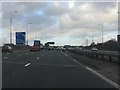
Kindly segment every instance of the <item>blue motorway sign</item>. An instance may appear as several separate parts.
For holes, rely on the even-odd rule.
[[[16,32],[16,45],[25,45],[25,43],[26,39],[25,41],[26,33],[24,32]]]

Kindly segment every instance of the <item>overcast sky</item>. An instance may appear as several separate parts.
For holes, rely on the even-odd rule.
[[[0,14],[0,18],[2,22],[2,28],[0,31],[3,30],[0,33],[0,36],[2,36],[2,43],[7,43],[9,42],[9,38],[10,16],[10,12],[17,10],[18,12],[12,14],[13,19],[12,17],[13,23],[12,21],[13,35],[13,43],[15,43],[15,32],[27,31],[26,30],[27,26],[27,22],[32,24],[28,24],[29,44],[31,45],[33,44],[33,40],[37,39],[41,40],[41,43],[45,44],[43,43],[50,41],[54,41],[56,46],[57,45],[63,45],[67,44],[74,45],[85,45],[87,44],[86,40],[88,40],[89,45],[94,39],[95,43],[99,43],[102,42],[102,24],[103,26],[104,41],[111,40],[109,39],[115,38],[116,40],[116,36],[118,33],[118,2],[79,2],[73,1],[71,2],[2,2],[2,14]]]

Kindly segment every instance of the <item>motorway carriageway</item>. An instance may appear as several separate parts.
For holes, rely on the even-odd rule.
[[[106,78],[100,74],[85,66],[81,64],[74,59],[70,57],[65,53],[61,51],[52,50],[48,51],[47,50],[44,50],[36,52],[24,51],[19,51],[12,53],[3,54],[2,57],[2,82],[3,88],[115,88],[119,86],[115,83]]]

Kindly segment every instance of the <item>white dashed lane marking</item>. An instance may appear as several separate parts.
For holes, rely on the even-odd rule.
[[[24,66],[26,67],[30,65],[32,63],[28,63]]]
[[[39,57],[35,58],[38,60],[39,60]]]
[[[29,53],[26,53],[26,55],[29,55]]]
[[[44,56],[49,53],[47,52],[44,54],[40,56]]]
[[[20,54],[17,56],[22,56]]]

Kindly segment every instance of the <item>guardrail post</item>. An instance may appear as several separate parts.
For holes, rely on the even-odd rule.
[[[83,56],[85,56],[85,52],[83,50]]]
[[[120,66],[120,34],[117,35],[118,47],[118,63]],[[118,24],[120,24],[119,21]],[[118,29],[120,29],[119,27]]]
[[[103,61],[104,58],[104,55],[101,55]]]
[[[96,58],[98,58],[98,55],[96,53]]]
[[[111,61],[111,56],[109,56],[109,61]]]

